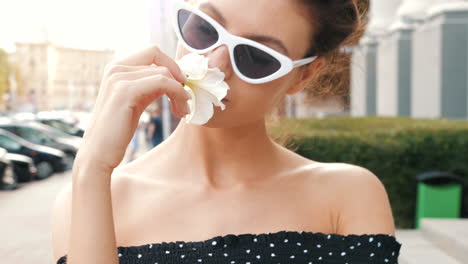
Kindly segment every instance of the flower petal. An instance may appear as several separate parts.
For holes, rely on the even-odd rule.
[[[186,123],[201,125],[207,123],[212,117],[214,113],[213,109],[214,105],[219,107],[224,111],[226,107],[221,101],[227,94],[227,92],[230,88],[228,84],[224,81],[225,74],[217,68],[208,68],[208,58],[198,54],[191,53],[186,55],[177,62],[183,73],[187,76],[188,82],[185,83],[184,88],[190,96],[192,98],[188,102],[190,113],[185,116],[184,119]]]
[[[177,62],[182,72],[188,76],[186,77],[190,80],[201,80],[206,76],[208,69],[208,58],[205,57],[201,55],[194,53],[190,53],[184,56],[179,60]]]
[[[227,83],[223,82],[216,85],[209,85],[203,84],[200,86],[204,88],[203,89],[211,94],[215,97],[220,101],[225,97],[226,97],[228,90],[230,89]]]
[[[223,72],[221,72],[219,68],[209,68],[208,67],[207,72],[203,80],[201,80],[205,83],[211,83],[216,84],[220,83],[224,81],[225,75]]]
[[[217,97],[218,100],[222,100],[227,94],[227,92],[230,88],[226,82],[224,82],[224,80],[225,74],[222,72],[217,68],[213,69],[208,69],[208,70],[207,74],[203,80],[198,82],[197,85]]]
[[[226,107],[220,100],[215,100],[217,101],[213,101],[213,104],[216,106],[220,107],[222,111],[223,110],[224,111]]]
[[[185,85],[184,88],[184,90],[188,93],[191,98],[192,99],[187,100],[187,103],[189,107],[189,111],[190,111],[184,118],[187,122],[188,124],[190,119],[191,120],[192,119],[195,112],[195,99],[196,101],[195,95],[192,90],[192,89]]]
[[[213,107],[213,102],[217,102],[215,97],[202,89],[195,88],[191,91],[193,91],[195,95],[192,104],[193,109],[191,109],[191,114],[186,118],[186,122],[188,123],[200,125],[207,123],[209,119],[213,116],[214,112]]]

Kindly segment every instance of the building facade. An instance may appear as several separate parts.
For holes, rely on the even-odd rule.
[[[15,110],[37,111],[65,109],[74,110],[87,110],[91,109],[98,91],[104,68],[112,59],[114,55],[114,51],[110,50],[90,50],[70,48],[55,45],[51,43],[16,43],[16,51],[13,55],[13,61],[17,66],[20,76],[19,78],[23,93],[16,96],[18,109]]]
[[[468,119],[468,82],[466,77],[468,70],[468,2],[463,0],[375,0],[371,6],[371,22],[363,39],[353,54],[352,94],[352,115],[357,116],[373,115],[384,116],[407,116],[415,118],[435,118]],[[357,51],[368,50],[370,38],[376,50],[372,53],[363,53]],[[376,63],[362,63],[371,60]]]

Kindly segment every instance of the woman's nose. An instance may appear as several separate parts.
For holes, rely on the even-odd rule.
[[[231,62],[230,61],[229,52],[227,46],[223,45],[220,46],[216,48],[206,55],[209,60],[208,64],[209,68],[213,68],[217,67],[218,68],[223,72],[225,73],[225,79],[228,79],[232,72]]]

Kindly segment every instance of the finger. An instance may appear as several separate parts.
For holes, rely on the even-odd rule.
[[[132,66],[147,65],[155,64],[159,66],[163,66],[167,67],[176,78],[179,82],[184,83],[186,79],[176,62],[171,58],[161,51],[159,47],[154,45],[146,48],[123,59],[116,61],[115,64]]]
[[[142,102],[151,102],[159,98],[165,93],[175,105],[177,112],[173,112],[179,117],[188,112],[187,100],[189,99],[189,95],[185,91],[181,84],[173,79],[163,75],[152,75],[144,78],[128,81],[122,81],[121,83],[115,91],[114,95],[118,97],[121,102],[126,101],[127,104],[130,103],[130,107],[146,108],[148,105],[141,105]],[[131,98],[129,103],[127,98]]]
[[[136,71],[124,72],[119,72],[114,74],[109,78],[108,83],[108,91],[104,93],[103,98],[108,98],[112,94],[112,90],[117,83],[121,81],[128,81],[140,79],[151,76],[162,75],[173,80],[174,78],[171,73],[167,67],[152,65],[154,66],[146,66],[140,70]],[[146,99],[144,102],[146,103]]]
[[[174,78],[170,72],[166,67],[155,66],[149,68],[147,67],[141,70],[133,72],[129,72],[125,73],[123,72],[119,73],[117,78],[119,79],[126,80],[134,80],[139,79],[150,76],[155,76],[153,75],[160,74],[166,76],[166,77],[174,79]],[[170,102],[171,110],[172,113],[179,113],[179,115],[183,115],[184,114],[184,110],[182,107],[178,107],[176,103],[172,102],[171,101],[169,97],[168,100]],[[146,97],[144,103],[143,101],[143,105],[149,105],[153,100],[153,98],[150,98]],[[135,66],[130,66],[133,67]]]
[[[112,87],[109,87],[109,82],[119,74],[125,72],[129,72],[140,71],[142,70],[155,68],[158,67],[154,65],[150,66],[145,65],[141,66],[117,65],[119,64],[108,64],[106,67],[100,90],[99,91],[96,101],[95,105],[99,108],[102,104],[102,100],[107,97],[107,95],[110,93],[106,90],[112,89]],[[99,109],[96,110],[99,111]]]
[[[174,79],[173,75],[167,67],[159,66],[145,66],[145,67],[135,71],[121,72],[116,73],[109,77],[108,84],[112,85],[114,83],[121,80],[134,80],[139,79],[150,76],[159,74]]]
[[[176,104],[171,102],[170,104],[171,108],[171,112],[174,113],[179,113],[179,115],[175,115],[180,118],[184,113],[182,111],[184,110],[179,110],[181,109],[177,108]]]
[[[106,70],[107,75],[104,75],[95,103],[95,107],[93,107],[92,118],[89,127],[93,128],[97,118],[93,118],[93,117],[100,112],[102,104],[106,97],[107,92],[102,90],[107,90],[106,80],[106,76],[108,76],[115,72],[131,71],[136,69],[131,67],[148,66],[154,64],[167,67],[170,71],[173,76],[175,76],[178,81],[182,83],[186,82],[186,79],[175,61],[165,54],[156,46],[151,46],[140,51],[123,59],[115,61],[109,64],[106,68],[111,68],[108,70]]]
[[[88,127],[93,127],[96,121],[97,117],[94,116],[100,113],[103,104],[105,99],[103,98],[108,98],[111,93],[110,89],[113,89],[113,83],[122,80],[132,80],[149,76],[158,74],[162,74],[168,77],[173,78],[173,77],[168,68],[154,65],[146,66],[148,65],[140,66],[116,65],[111,65],[107,70],[106,74],[104,75],[108,75],[106,80],[103,81],[102,89],[100,89],[92,112],[92,119]]]
[[[102,79],[105,79],[113,75],[114,74],[121,72],[128,72],[141,70],[145,69],[149,67],[156,67],[156,65],[149,66],[147,65],[132,66],[128,65],[116,64],[112,63],[107,65],[104,71],[104,78]]]

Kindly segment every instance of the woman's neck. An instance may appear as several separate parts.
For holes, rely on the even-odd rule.
[[[168,161],[174,161],[180,170],[178,174],[190,182],[202,183],[211,187],[220,188],[224,186],[244,185],[254,179],[259,180],[263,177],[267,177],[273,173],[278,157],[278,147],[268,136],[265,124],[262,120],[255,123],[245,125],[241,127],[223,128],[211,128],[194,125],[188,125],[182,120],[176,129],[166,141],[164,145],[164,153]]]

